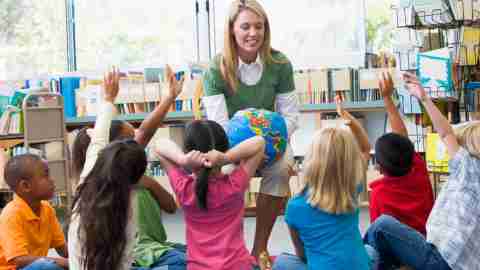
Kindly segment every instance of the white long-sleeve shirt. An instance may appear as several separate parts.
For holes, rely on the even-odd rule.
[[[111,122],[114,114],[115,108],[112,103],[104,103],[98,116],[91,137],[91,141],[87,149],[86,157],[84,167],[81,173],[78,186],[80,186],[93,168],[97,160],[100,151],[108,145]],[[82,270],[83,268],[81,262],[84,257],[82,253],[83,242],[82,235],[78,233],[80,219],[74,209],[69,227],[68,236],[69,264],[69,269],[74,270]],[[133,250],[135,242],[136,226],[133,211],[135,207],[131,204],[135,201],[131,199],[131,203],[129,211],[130,215],[126,229],[126,246],[119,270],[130,270],[133,260]]]

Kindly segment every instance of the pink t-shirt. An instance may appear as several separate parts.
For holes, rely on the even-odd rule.
[[[251,270],[254,262],[247,249],[243,238],[244,195],[250,180],[243,166],[238,166],[230,175],[220,175],[210,179],[207,198],[207,211],[200,209],[197,205],[195,191],[196,178],[180,168],[169,169],[168,174],[171,185],[185,214],[187,249],[187,270]]]

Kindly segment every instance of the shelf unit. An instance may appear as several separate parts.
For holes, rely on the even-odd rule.
[[[384,105],[383,100],[379,101],[357,102],[348,102],[343,105],[347,110],[354,111],[384,111]],[[194,113],[190,111],[180,111],[178,112],[169,112],[163,122],[166,124],[177,124],[186,122],[194,119]],[[332,112],[336,111],[336,105],[333,103],[327,103],[323,104],[306,104],[300,105],[300,112]],[[67,128],[76,128],[94,124],[96,116],[84,116],[86,117],[66,118],[66,123]],[[127,121],[133,123],[141,123],[149,113],[138,113],[132,114],[118,115],[113,119]],[[0,140],[4,139],[0,136]],[[204,112],[202,115],[205,116]]]

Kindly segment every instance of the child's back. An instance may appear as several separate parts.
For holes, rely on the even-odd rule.
[[[297,231],[298,235],[304,246],[309,269],[319,269],[314,266],[324,269],[368,269],[368,257],[365,249],[363,243],[359,229],[359,211],[358,209],[351,213],[341,214],[332,214],[313,207],[308,202],[308,194],[305,192],[294,197],[288,202],[285,219],[289,227]]]
[[[369,156],[370,146],[367,133],[356,119],[342,108],[340,98],[337,96],[338,108],[338,113],[345,119],[350,131],[340,127],[324,128],[317,132],[314,136],[304,163],[303,176],[304,184],[301,193],[291,199],[288,203],[285,216],[285,220],[289,228],[296,255],[280,255],[273,268],[277,270],[304,269],[315,270],[340,270],[344,269],[369,270],[369,257],[363,243],[359,227],[358,195],[362,182],[366,176],[366,160]]]
[[[186,234],[188,246],[187,253],[189,269],[250,269],[253,261],[244,243],[243,230],[244,202],[244,193],[248,187],[249,177],[241,165],[229,175],[218,174],[214,176],[210,176],[208,190],[208,211],[199,208],[195,192],[195,177],[189,174],[180,168],[170,169],[168,173],[172,186],[185,213],[186,229]]]
[[[186,126],[185,147],[188,154],[184,154],[174,143],[167,141],[161,143],[162,147],[157,150],[163,168],[167,171],[171,185],[185,213],[187,237],[187,264],[189,270],[251,270],[254,260],[249,254],[244,242],[243,233],[244,193],[248,187],[250,178],[254,175],[264,155],[265,140],[261,137],[256,137],[248,139],[232,149],[228,149],[229,143],[224,130],[219,124],[212,121],[195,121]],[[220,167],[228,163],[236,163],[240,164],[229,174],[222,174]],[[189,167],[193,173],[189,174],[182,168]]]
[[[377,218],[383,214],[389,215],[395,217],[403,223],[413,228],[424,235],[426,234],[425,225],[434,203],[433,197],[433,193],[425,161],[421,158],[419,154],[415,153],[413,158],[412,165],[410,172],[402,176],[392,176],[386,175],[370,184],[371,191],[369,208],[370,212],[371,222],[374,222]]]

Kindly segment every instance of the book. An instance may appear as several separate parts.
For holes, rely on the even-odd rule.
[[[478,51],[480,43],[480,29],[471,27],[462,26],[460,32],[460,45],[458,48],[458,60],[459,64],[464,66],[467,65],[476,65],[478,61]]]
[[[449,5],[446,0],[414,0],[414,8],[416,13],[419,20],[422,25],[433,25],[446,24],[450,23],[454,21],[453,14],[451,14]]]
[[[435,133],[428,133],[426,139],[427,143],[426,152],[426,158],[428,170],[431,172],[442,173],[448,173],[449,171],[448,162],[450,158],[449,158],[445,144],[441,140],[439,134]]]
[[[443,48],[441,49],[417,54],[418,69],[417,73],[419,80],[422,85],[432,98],[454,97],[454,91],[453,80],[452,59],[449,48]]]
[[[402,27],[411,26],[415,25],[415,12],[413,2],[415,1],[411,0],[396,0],[398,1],[394,4],[393,21],[397,27]]]

